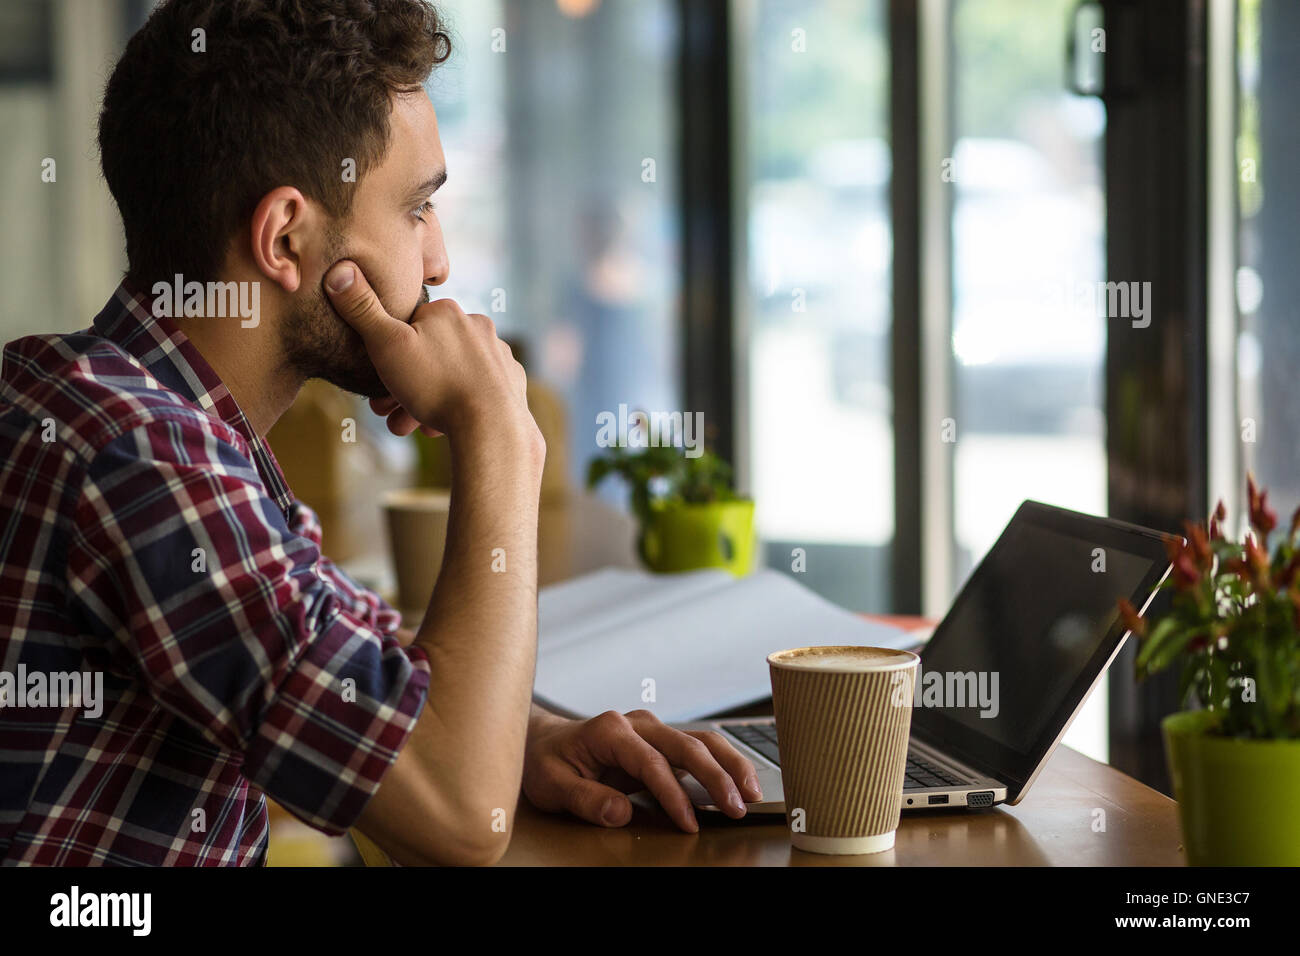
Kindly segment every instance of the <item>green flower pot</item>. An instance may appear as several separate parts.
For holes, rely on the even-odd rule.
[[[1191,866],[1300,866],[1300,739],[1261,740],[1220,737],[1207,732],[1216,716],[1207,711],[1190,711],[1169,715],[1162,723],[1166,752],[1179,808],[1184,844]]]
[[[755,543],[753,520],[754,501],[744,499],[700,504],[689,504],[680,502],[654,503],[650,518],[643,523],[638,543],[640,556],[648,568],[658,573],[672,573],[711,567],[725,568],[738,577],[748,574],[753,566]]]

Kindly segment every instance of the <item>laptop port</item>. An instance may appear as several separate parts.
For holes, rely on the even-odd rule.
[[[928,801],[928,805],[945,804],[949,804],[949,795],[946,794],[930,795]]]

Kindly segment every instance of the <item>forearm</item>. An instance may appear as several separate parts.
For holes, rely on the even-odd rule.
[[[453,470],[452,499],[442,568],[427,611],[414,640],[428,654],[432,668],[427,706],[435,720],[429,757],[433,779],[445,788],[449,802],[471,816],[483,815],[484,822],[500,808],[512,819],[521,778],[536,654],[536,536],[541,454],[528,440],[513,442],[492,434],[483,439],[452,444]]]
[[[528,719],[529,733],[531,734],[534,728],[556,721],[563,721],[568,719],[541,706],[534,701],[531,705]],[[394,633],[395,637],[403,647],[409,646],[416,640],[416,631],[406,628],[398,628]]]

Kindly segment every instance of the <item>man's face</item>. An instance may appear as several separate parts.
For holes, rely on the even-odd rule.
[[[280,322],[280,336],[289,366],[305,378],[320,378],[346,390],[371,398],[387,394],[358,334],[335,312],[323,289],[323,276],[336,261],[346,258],[356,262],[390,316],[409,322],[417,306],[426,300],[423,284],[438,285],[446,280],[449,268],[440,225],[432,207],[432,195],[445,180],[446,169],[434,108],[424,92],[394,98],[389,147],[384,159],[359,180],[345,231],[326,230],[323,256],[309,268],[304,264],[303,284],[289,314]]]

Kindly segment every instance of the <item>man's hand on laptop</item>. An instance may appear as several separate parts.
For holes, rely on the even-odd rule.
[[[668,726],[647,710],[635,710],[624,715],[612,710],[583,722],[547,714],[534,717],[530,724],[523,775],[523,793],[536,808],[549,812],[567,811],[591,823],[611,827],[627,825],[634,809],[626,794],[645,789],[652,794],[679,828],[694,833],[699,828],[690,800],[677,778],[674,767],[690,773],[705,787],[717,805],[734,818],[745,816],[745,803],[762,799],[754,766],[719,734],[709,731],[682,731]]]

